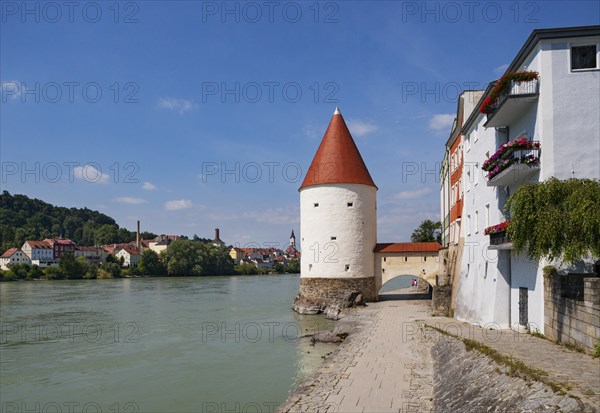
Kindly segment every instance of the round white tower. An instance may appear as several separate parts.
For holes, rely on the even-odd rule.
[[[336,109],[300,189],[301,233],[301,244],[302,248],[300,296],[311,302],[326,305],[328,300],[337,298],[339,292],[360,291],[365,300],[372,301],[376,299],[374,272],[374,248],[376,244],[376,187],[339,110]]]

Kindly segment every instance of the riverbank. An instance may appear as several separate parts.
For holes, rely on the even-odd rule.
[[[351,309],[343,319],[345,324],[352,324],[356,328],[315,373],[302,383],[278,409],[279,413],[317,411],[360,412],[366,411],[389,412],[407,411],[424,412],[460,412],[471,413],[485,411],[517,412],[530,411],[593,412],[600,411],[598,400],[600,389],[595,388],[595,382],[588,380],[588,387],[582,388],[577,386],[578,377],[564,378],[565,387],[545,378],[555,376],[537,366],[538,358],[524,356],[524,360],[515,358],[511,351],[535,355],[539,347],[538,339],[529,335],[533,340],[517,340],[503,357],[489,350],[485,340],[477,344],[435,328],[434,322],[463,326],[466,332],[469,325],[447,318],[431,318],[430,300],[400,300],[374,303],[365,308]],[[573,369],[586,378],[596,370],[598,361],[584,354],[577,353],[548,342],[548,347],[544,347],[544,359],[560,358],[563,353],[574,364]],[[567,375],[576,375],[573,371],[565,370]]]

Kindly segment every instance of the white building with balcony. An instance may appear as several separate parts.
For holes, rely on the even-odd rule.
[[[465,197],[463,212],[465,243],[462,259],[456,318],[466,321],[480,323],[497,323],[502,327],[527,328],[544,332],[544,281],[542,270],[549,262],[531,260],[524,254],[515,254],[501,227],[490,235],[483,234],[486,228],[501,224],[507,219],[504,205],[509,196],[522,184],[542,182],[554,176],[559,179],[580,178],[600,179],[600,26],[534,30],[500,80],[491,84],[463,126],[465,155],[463,173]],[[551,263],[565,271],[569,270],[558,263]]]

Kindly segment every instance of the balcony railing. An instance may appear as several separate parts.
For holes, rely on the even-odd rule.
[[[508,186],[522,182],[531,174],[540,168],[540,143],[536,141],[531,141],[524,137],[519,137],[499,147],[498,150],[483,163],[482,169],[487,172],[488,186]]]
[[[521,115],[526,107],[537,101],[539,94],[539,78],[525,81],[510,81],[508,86],[503,89],[498,95],[496,99],[485,108],[487,117],[486,127],[498,127],[507,126]]]
[[[506,221],[497,225],[489,227],[485,229],[484,234],[489,236],[490,243],[488,249],[512,249],[512,242],[507,232],[508,226],[510,221]]]

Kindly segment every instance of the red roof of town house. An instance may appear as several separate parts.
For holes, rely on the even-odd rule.
[[[20,251],[20,249],[15,247],[14,247],[5,251],[0,257],[1,258],[9,258],[16,253]]]
[[[406,242],[402,243],[377,243],[374,252],[379,253],[413,253],[432,252],[436,252],[443,247],[442,245],[436,242]]]
[[[52,249],[52,247],[46,240],[42,241],[28,240],[25,242],[33,249]]]
[[[301,186],[300,190],[309,186],[338,183],[355,184],[362,184],[376,187],[356,145],[338,108],[336,108],[329,125]]]
[[[120,249],[124,250],[131,255],[139,255],[140,253],[138,250],[130,245],[126,245],[120,248]]]

